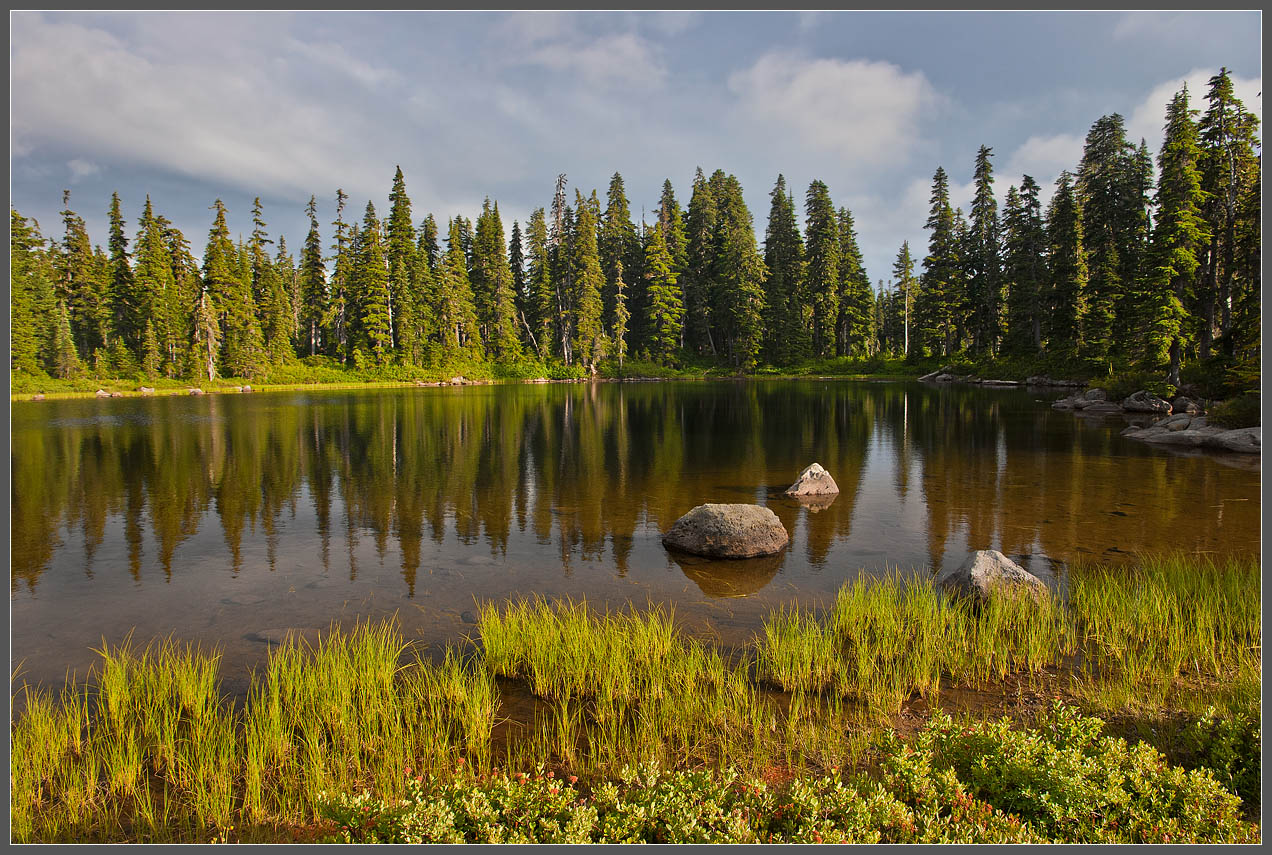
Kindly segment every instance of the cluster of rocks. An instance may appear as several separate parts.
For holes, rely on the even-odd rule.
[[[98,389],[95,393],[95,397],[100,398],[108,398],[123,397],[123,393],[118,391],[107,392],[106,390]]]
[[[987,379],[971,374],[956,374],[953,366],[946,366],[917,378],[921,381],[941,383],[959,383],[995,387],[1082,387],[1087,385],[1085,381],[1053,379],[1043,375],[1034,375],[1023,381],[996,379]]]
[[[1208,424],[1203,403],[1193,398],[1181,395],[1169,401],[1146,391],[1137,391],[1120,402],[1111,401],[1104,390],[1092,389],[1059,400],[1052,404],[1054,409],[1073,411],[1088,415],[1124,414],[1152,418],[1151,423],[1130,425],[1120,434],[1129,438],[1163,445],[1257,454],[1261,453],[1261,427],[1233,429]]]

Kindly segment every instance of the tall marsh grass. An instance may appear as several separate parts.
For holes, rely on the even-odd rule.
[[[438,661],[410,648],[393,622],[331,630],[317,646],[291,639],[274,648],[241,707],[218,694],[220,655],[170,641],[105,649],[86,687],[69,684],[58,693],[23,687],[25,708],[12,724],[11,835],[14,841],[274,839],[270,828],[311,824],[325,795],[374,789],[384,800],[402,797],[409,773],[445,778],[461,767],[478,771],[564,766],[581,775],[614,776],[627,766],[651,762],[667,768],[731,767],[758,774],[775,767],[828,769],[853,764],[869,749],[867,724],[887,719],[911,696],[937,697],[944,686],[991,688],[1002,678],[1052,669],[1067,680],[1067,691],[1089,707],[1113,713],[1164,708],[1257,710],[1261,664],[1258,562],[1172,556],[1142,559],[1135,567],[1071,569],[1061,596],[993,598],[982,606],[943,596],[929,580],[890,575],[853,581],[821,613],[787,608],[772,613],[750,649],[735,657],[679,631],[673,611],[659,607],[599,613],[584,602],[533,600],[479,606],[477,649],[447,649]],[[537,712],[505,743],[491,738],[502,711],[498,679],[521,681],[538,699]]]

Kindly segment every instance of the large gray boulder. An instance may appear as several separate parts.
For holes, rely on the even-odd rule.
[[[1224,450],[1243,453],[1261,453],[1261,427],[1247,428],[1223,431],[1212,435],[1209,444]]]
[[[751,504],[716,504],[708,503],[694,508],[676,521],[662,539],[665,546],[690,554],[716,558],[748,558],[774,554],[781,551],[789,543],[789,537],[781,522],[773,511],[765,507]]]
[[[966,561],[956,569],[944,572],[937,579],[937,586],[947,594],[970,597],[977,601],[983,602],[996,595],[1013,595],[1026,594],[1037,599],[1048,595],[1048,589],[1043,582],[997,550],[979,550],[971,554]]]
[[[1204,412],[1204,406],[1199,402],[1186,396],[1180,395],[1173,400],[1172,405],[1172,409],[1174,413],[1200,414]]]
[[[1140,412],[1160,414],[1170,414],[1173,406],[1167,401],[1147,391],[1142,390],[1132,394],[1122,402],[1122,407],[1126,410],[1132,412]]]
[[[840,491],[832,476],[818,463],[814,462],[803,470],[792,485],[785,492],[787,496],[802,497],[837,495]]]

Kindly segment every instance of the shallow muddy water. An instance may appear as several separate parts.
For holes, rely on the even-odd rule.
[[[88,669],[100,644],[167,636],[219,646],[227,684],[234,689],[286,628],[316,633],[333,623],[397,615],[406,637],[438,647],[473,633],[474,602],[528,595],[581,598],[608,607],[669,603],[690,632],[733,646],[745,644],[768,612],[786,603],[825,604],[842,584],[862,573],[926,573],[962,562],[970,550],[997,547],[1051,580],[1073,561],[1128,561],[1136,551],[1170,549],[1213,555],[1256,554],[1260,546],[1258,460],[1171,452],[1117,436],[1124,419],[1089,420],[1048,407],[1056,392],[809,379],[618,384],[511,385],[13,403],[12,412],[12,663],[27,680],[49,684]],[[771,559],[718,563],[670,556],[659,539],[679,515],[704,502],[757,502],[772,507],[792,535],[789,548]],[[803,467],[817,460],[831,472],[842,493],[825,509],[808,508],[780,495]]]

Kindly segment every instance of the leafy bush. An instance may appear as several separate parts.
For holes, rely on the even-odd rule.
[[[1135,392],[1143,390],[1162,398],[1169,399],[1174,395],[1175,387],[1167,382],[1162,376],[1153,373],[1137,371],[1130,371],[1112,375],[1106,378],[1091,381],[1091,387],[1105,390],[1110,400],[1120,402]]]
[[[1258,392],[1244,394],[1215,406],[1211,410],[1209,414],[1209,422],[1216,425],[1231,428],[1241,428],[1257,426],[1261,424],[1261,398]]]
[[[1261,769],[1261,727],[1257,711],[1236,713],[1220,718],[1213,707],[1186,727],[1182,735],[1182,747],[1192,765],[1210,770],[1216,779],[1249,805],[1258,805],[1260,799]]]
[[[1225,789],[1208,770],[1169,767],[1160,753],[1148,743],[1129,744],[1123,739],[1101,735],[1105,723],[1057,703],[1038,730],[1015,730],[1007,719],[961,726],[946,715],[938,713],[918,736],[912,749],[893,741],[885,767],[895,787],[906,789],[910,799],[921,802],[929,795],[910,782],[924,780],[915,770],[928,771],[932,782],[952,773],[968,795],[1019,818],[1047,839],[1058,842],[1156,843],[1251,840],[1255,832],[1239,819],[1240,800]]]
[[[573,775],[562,781],[548,771],[477,776],[462,769],[448,780],[410,778],[405,799],[389,803],[370,794],[323,796],[318,815],[334,825],[333,838],[342,842],[664,843],[997,842],[1257,842],[1257,828],[1240,821],[1238,800],[1206,771],[1169,767],[1155,748],[1101,735],[1104,723],[1058,704],[1038,729],[1016,730],[1007,720],[961,725],[939,712],[910,744],[891,731],[882,740],[882,781],[859,776],[846,782],[837,774],[795,778],[784,786],[739,777],[732,771],[666,772],[653,765],[623,770],[616,781],[599,781],[589,791]]]

